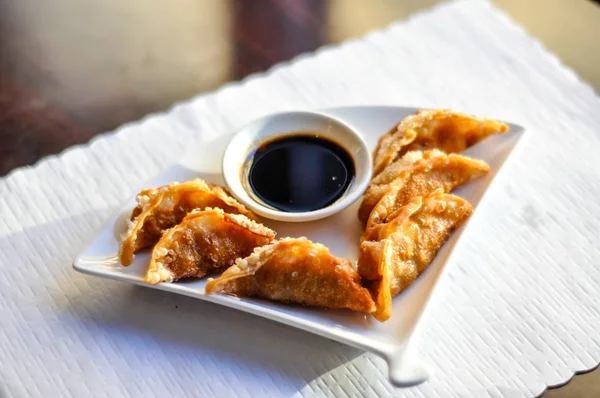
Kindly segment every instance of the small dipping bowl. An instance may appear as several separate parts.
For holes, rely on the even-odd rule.
[[[350,206],[365,192],[372,175],[372,161],[370,152],[361,137],[355,129],[336,118],[317,112],[289,112],[265,116],[247,125],[232,138],[225,151],[222,163],[223,176],[230,193],[249,209],[261,216],[278,221],[299,222],[311,221],[328,217]],[[344,149],[352,158],[354,165],[354,178],[339,198],[322,208],[308,211],[285,211],[276,208],[259,199],[252,189],[248,179],[248,171],[256,151],[264,144],[288,137],[310,136],[331,142]]]

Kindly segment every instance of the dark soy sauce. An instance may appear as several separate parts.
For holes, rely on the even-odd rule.
[[[321,209],[333,203],[345,193],[355,177],[355,166],[352,157],[344,148],[332,141],[313,135],[298,134],[280,137],[264,143],[254,151],[247,177],[251,190],[258,199],[270,207],[287,212],[306,212]]]

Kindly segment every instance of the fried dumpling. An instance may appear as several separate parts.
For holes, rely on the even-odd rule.
[[[400,171],[391,183],[386,183],[386,179],[378,177],[391,177],[393,173],[384,172],[374,179],[365,194],[364,199],[359,210],[359,216],[364,223],[364,217],[367,213],[366,231],[376,225],[388,221],[391,214],[409,202],[412,198],[429,194],[438,189],[448,192],[474,179],[482,176],[489,171],[489,166],[486,162],[457,154],[451,154],[447,155],[442,152],[436,150],[422,152],[421,159],[414,162]],[[413,156],[414,152],[409,152],[401,161],[409,155]],[[383,182],[381,185],[376,182]]]
[[[206,293],[226,293],[241,297],[258,297],[277,301],[336,309],[346,308],[357,311],[371,313],[376,307],[367,289],[363,288],[358,274],[348,259],[333,256],[324,245],[312,242],[305,238],[284,238],[269,245],[258,248],[247,258],[239,259],[217,279],[209,281],[206,286]]]
[[[224,189],[216,185],[210,184],[200,179],[194,179],[183,183],[174,183],[158,188],[144,190],[138,194],[136,198],[138,205],[132,212],[128,230],[123,237],[120,245],[119,258],[121,264],[127,266],[131,264],[134,252],[152,245],[158,241],[164,231],[180,223],[191,210],[209,207],[222,208],[226,213],[242,214],[253,220],[258,221],[257,217],[229,195]]]
[[[412,151],[407,153],[401,158],[396,160],[386,167],[383,171],[373,178],[364,194],[363,200],[358,213],[360,221],[365,225],[372,209],[387,190],[389,183],[396,179],[400,174],[414,163],[424,158],[428,158],[445,155],[444,152],[435,149],[430,151]]]
[[[391,315],[392,298],[413,282],[430,264],[452,232],[470,216],[473,210],[471,205],[462,198],[438,190],[429,196],[413,198],[409,203],[401,208],[390,222],[378,225],[370,230],[365,240],[361,243],[358,270],[364,284],[371,293],[377,308],[373,315],[380,321],[386,321]]]
[[[180,224],[166,231],[153,250],[151,260],[145,280],[149,283],[169,282],[188,277],[201,277],[208,273],[222,271],[233,265],[236,259],[250,255],[256,247],[269,244],[275,238],[275,232],[241,214],[230,214],[216,208],[210,208],[203,210],[194,210],[187,215]]]
[[[394,128],[380,138],[373,154],[374,162],[374,168],[373,175],[376,176],[395,160],[400,158],[409,151],[437,148],[447,153],[458,153],[495,133],[508,132],[508,125],[492,119],[477,118],[448,110],[419,110],[418,112],[405,118]]]

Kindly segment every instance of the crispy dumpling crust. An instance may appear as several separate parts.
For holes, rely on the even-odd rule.
[[[444,155],[443,151],[433,150],[431,151],[413,151],[409,152],[389,165],[380,173],[372,179],[363,196],[363,200],[359,209],[358,214],[359,220],[365,225],[372,210],[380,199],[386,192],[389,184],[414,163],[420,160],[425,156],[431,157]]]
[[[373,154],[374,170],[372,175],[376,176],[395,160],[400,158],[410,151],[436,148],[448,153],[458,153],[491,135],[508,131],[508,125],[492,119],[478,118],[448,110],[420,110],[413,115],[407,117],[383,136],[379,140]]]
[[[134,252],[154,244],[160,239],[164,231],[180,223],[189,212],[195,209],[203,209],[209,207],[222,208],[226,213],[242,214],[253,220],[258,221],[257,217],[233,198],[222,188],[197,178],[183,183],[173,183],[162,187],[144,190],[137,195],[138,206],[133,210],[128,229],[121,241],[119,252],[119,260],[122,265],[127,266],[131,264]]]
[[[394,218],[387,223],[377,225],[368,232],[365,240],[361,243],[358,270],[364,285],[369,289],[378,309],[372,314],[380,321],[386,321],[391,313],[391,298],[407,287],[422,273],[433,260],[452,232],[470,216],[473,210],[471,205],[462,198],[438,190],[429,196],[413,198],[410,202],[397,211]]]
[[[403,169],[392,182],[386,185],[374,185],[370,186],[359,209],[359,216],[362,221],[367,213],[366,227],[367,231],[376,225],[388,221],[390,216],[401,207],[408,203],[412,198],[429,194],[438,189],[448,192],[474,179],[485,175],[489,170],[489,165],[483,161],[456,154],[447,155],[439,151],[424,151],[421,158]],[[407,155],[414,153],[410,151]]]
[[[168,230],[154,247],[151,260],[145,280],[149,283],[169,282],[188,277],[201,277],[208,273],[223,271],[233,264],[237,258],[249,255],[257,247],[269,244],[275,236],[275,232],[241,214],[236,215],[225,213],[220,209],[213,209],[209,208],[204,210],[195,210],[189,213],[180,224]]]
[[[417,136],[417,132],[415,130],[401,129],[402,122],[401,122],[379,138],[377,145],[373,153],[373,176],[377,176],[381,171],[399,157],[398,154],[405,147],[415,140]]]
[[[305,238],[285,238],[256,249],[253,254],[246,258],[237,260],[235,264],[224,272],[221,277],[207,282],[206,293],[226,293],[241,297],[257,297],[289,303],[294,303],[331,309],[340,309],[345,308],[357,311],[370,313],[376,308],[368,291],[361,286],[359,276],[349,260],[333,256],[326,247]]]

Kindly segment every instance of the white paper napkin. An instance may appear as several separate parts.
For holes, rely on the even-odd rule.
[[[71,396],[82,397],[157,396],[346,396],[533,396],[600,362],[599,308],[600,270],[600,101],[593,90],[488,2],[463,1],[443,6],[341,46],[323,49],[183,104],[162,115],[154,115],[54,157],[46,158],[34,167],[16,170],[0,182],[0,396]],[[436,373],[430,382],[410,389],[396,390],[387,381],[385,362],[374,356],[310,334],[209,303],[77,274],[71,267],[72,258],[82,250],[108,216],[146,180],[181,157],[186,147],[199,145],[211,135],[231,133],[235,127],[267,113],[291,109],[310,109],[352,104],[392,104],[429,107],[446,107],[501,118],[527,126],[529,134],[517,157],[497,180],[477,214],[489,223],[465,232],[466,242],[439,287],[415,346],[421,357],[432,365]]]

